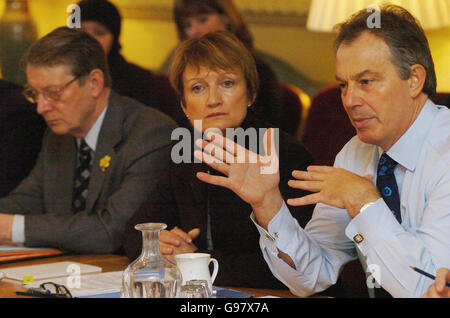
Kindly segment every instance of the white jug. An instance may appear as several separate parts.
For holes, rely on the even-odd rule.
[[[210,254],[202,253],[185,253],[181,254],[175,255],[175,259],[178,267],[182,275],[183,285],[190,280],[206,280],[209,288],[212,293],[212,285],[217,275],[218,271],[219,265],[216,259],[211,258]],[[209,268],[209,264],[213,262],[214,266],[212,276],[210,273]]]

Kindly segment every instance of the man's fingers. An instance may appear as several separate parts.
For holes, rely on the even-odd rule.
[[[319,172],[307,171],[295,170],[292,172],[292,176],[297,179],[301,180],[322,181],[326,178],[325,177],[324,173]]]
[[[439,268],[437,271],[436,275],[435,284],[437,292],[442,293],[446,287],[446,280],[450,278],[450,272],[445,268]]]
[[[307,195],[303,197],[299,198],[289,199],[285,202],[288,202],[286,203],[292,206],[301,206],[315,204],[320,202],[320,193],[315,193],[313,194]]]
[[[288,180],[288,185],[293,188],[305,190],[312,192],[317,192],[321,191],[323,185],[323,181],[306,181],[292,180]]]
[[[312,165],[307,167],[307,171],[310,172],[328,173],[333,171],[336,168],[329,166],[322,166]]]

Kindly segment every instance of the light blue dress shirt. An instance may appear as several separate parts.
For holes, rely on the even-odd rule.
[[[260,246],[265,259],[274,275],[287,286],[294,294],[305,296],[322,291],[336,282],[344,264],[359,257],[368,276],[367,283],[369,289],[378,283],[394,297],[421,297],[433,281],[413,271],[409,266],[414,266],[434,274],[439,267],[450,267],[450,112],[445,106],[436,106],[428,99],[418,117],[412,125],[387,153],[391,157],[399,163],[395,171],[400,193],[402,224],[399,224],[381,197],[351,220],[346,211],[322,204],[317,204],[310,222],[302,229],[291,215],[285,203],[269,224],[267,232],[257,224],[252,214],[252,218],[261,235]],[[381,148],[361,142],[357,135],[348,142],[337,156],[333,166],[346,169],[362,176],[370,174],[374,176],[375,186],[377,165],[382,152]],[[295,263],[296,269],[290,267],[278,257],[278,249],[288,254]],[[356,243],[355,236],[359,234],[362,241]]]

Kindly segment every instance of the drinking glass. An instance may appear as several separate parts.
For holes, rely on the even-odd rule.
[[[186,282],[186,285],[197,285],[202,286],[206,289],[207,293],[207,298],[210,298],[212,293],[211,292],[208,286],[208,282],[205,280],[196,279],[194,280],[190,280]]]
[[[180,289],[180,293],[179,297],[182,298],[208,298],[208,288],[204,288],[206,287],[202,285],[182,285]]]

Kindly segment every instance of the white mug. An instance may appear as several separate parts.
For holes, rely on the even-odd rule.
[[[181,254],[175,255],[175,259],[178,267],[182,275],[183,285],[188,281],[193,280],[206,280],[209,288],[212,293],[212,285],[218,273],[219,265],[216,259],[211,258],[210,254],[202,253],[185,253]],[[211,275],[209,269],[209,265],[211,262],[214,264],[213,272]]]

